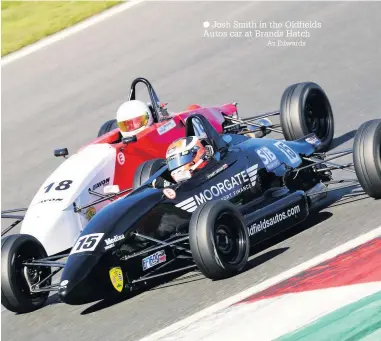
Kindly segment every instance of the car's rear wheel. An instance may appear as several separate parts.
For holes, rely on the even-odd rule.
[[[154,159],[146,161],[145,162],[139,165],[135,172],[133,180],[133,190],[137,189],[138,188],[144,183],[161,168],[166,165],[166,163],[164,159]]]
[[[118,128],[117,122],[115,118],[104,123],[100,128],[97,136],[99,137],[117,128]]]
[[[381,119],[377,119],[375,120],[367,121],[360,126],[355,135],[353,149],[353,156],[354,166],[359,182],[363,189],[369,196],[377,199],[381,199]]]
[[[34,267],[22,265],[24,262],[29,260],[45,258],[47,254],[43,246],[35,237],[25,234],[13,234],[2,239],[1,256],[1,297],[2,305],[9,310],[18,313],[25,313],[38,309],[43,306],[48,297],[49,292],[40,292],[32,293],[28,282],[33,285],[50,275],[51,271],[50,267]],[[49,278],[43,286],[52,284]]]
[[[216,201],[202,204],[193,214],[189,226],[189,237],[190,247],[194,261],[202,273],[207,277],[214,280],[230,277],[240,272],[246,265],[249,253],[249,236],[241,214],[233,204],[227,201]]]
[[[321,87],[315,83],[309,82],[304,82],[291,85],[285,90],[281,99],[280,110],[280,121],[285,139],[290,141],[299,139],[311,133],[315,133],[322,143],[317,148],[318,151],[327,151],[332,143],[334,132],[334,120],[331,106],[327,96]]]

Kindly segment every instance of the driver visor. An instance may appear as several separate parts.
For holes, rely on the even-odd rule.
[[[185,165],[193,161],[193,157],[192,153],[189,153],[185,155],[179,155],[181,154],[174,155],[168,158],[167,161],[169,171],[173,171],[175,169]]]
[[[124,121],[118,122],[119,129],[123,132],[130,132],[138,129],[142,127],[147,125],[149,118],[148,113],[143,114],[143,115],[130,119]]]

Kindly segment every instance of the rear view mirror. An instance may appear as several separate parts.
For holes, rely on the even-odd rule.
[[[67,148],[60,148],[62,149],[58,149],[54,150],[54,156],[59,157],[64,157],[66,158],[69,153]]]
[[[107,185],[109,186],[105,186],[103,191],[105,195],[106,194],[114,194],[120,192],[119,186],[117,185]]]

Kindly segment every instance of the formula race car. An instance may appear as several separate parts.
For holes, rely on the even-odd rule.
[[[92,218],[80,234],[70,252],[49,257],[43,244],[34,236],[26,234],[12,235],[2,239],[2,304],[13,312],[28,312],[43,306],[50,291],[58,291],[61,300],[68,304],[80,304],[114,295],[121,295],[163,276],[196,269],[212,280],[227,278],[241,272],[248,259],[250,247],[305,220],[326,196],[328,191],[360,184],[367,194],[376,199],[381,199],[381,119],[369,121],[361,125],[356,134],[353,148],[335,152],[328,152],[333,135],[333,116],[330,104],[323,90],[315,83],[300,83],[288,87],[281,99],[281,110],[244,120],[231,116],[225,118],[230,122],[221,135],[204,115],[194,113],[186,119],[185,136],[200,136],[212,146],[214,152],[212,161],[190,179],[180,183],[174,183],[164,160],[159,158],[146,161],[137,168],[134,175],[132,192],[126,194],[122,192],[114,193],[118,199],[107,205]],[[249,136],[251,126],[253,133],[281,132],[277,125],[265,124],[268,116],[280,115],[280,125],[286,140],[260,139]],[[337,169],[346,170],[357,174],[357,180],[333,180],[332,171]],[[332,162],[334,158],[353,153],[353,162],[342,165]],[[52,277],[63,269],[60,282],[52,285]],[[338,183],[343,183],[339,187],[328,188]],[[66,262],[57,260],[68,257]],[[110,200],[108,196],[99,200]]]

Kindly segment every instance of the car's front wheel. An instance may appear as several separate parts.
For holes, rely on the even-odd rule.
[[[327,151],[331,144],[334,134],[334,120],[331,106],[327,96],[321,87],[315,83],[309,82],[304,82],[291,85],[285,90],[281,99],[280,110],[280,122],[285,139],[290,141],[299,139],[311,133],[315,133],[322,143],[317,148],[318,151]]]
[[[377,199],[381,199],[381,118],[363,123],[357,131],[354,139],[353,152],[353,156],[354,166],[359,182],[363,189],[369,196]]]
[[[99,137],[117,128],[118,128],[117,122],[116,119],[111,119],[113,120],[106,121],[100,128],[98,132],[97,138],[98,137]]]
[[[40,267],[23,265],[27,261],[45,258],[47,254],[44,247],[35,237],[25,234],[15,234],[2,238],[1,253],[1,297],[2,305],[9,310],[18,313],[25,313],[38,309],[43,306],[49,295],[49,291],[39,292],[32,292],[30,286],[36,284],[51,274],[51,269],[48,267]],[[51,284],[51,278],[44,282],[44,286]]]
[[[191,252],[194,260],[197,266],[204,275],[210,279],[217,280],[233,276],[241,271],[247,263],[250,248],[248,232],[241,214],[233,204],[227,201],[215,201],[205,203],[198,207],[191,217],[189,228],[189,239]]]

